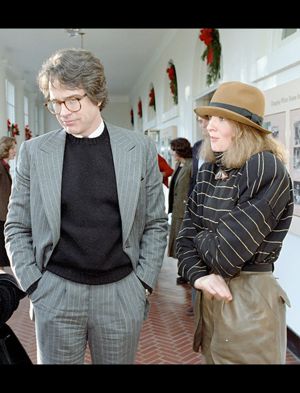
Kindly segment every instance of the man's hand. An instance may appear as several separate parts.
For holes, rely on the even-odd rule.
[[[226,303],[232,300],[232,295],[230,291],[228,286],[225,281],[220,275],[214,274],[209,275],[205,276],[198,279],[193,283],[195,288],[203,291],[204,295],[211,299],[216,298],[214,299],[221,300],[225,300]]]

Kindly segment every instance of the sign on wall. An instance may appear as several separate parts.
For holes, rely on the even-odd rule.
[[[265,91],[266,103],[266,108],[264,120],[264,126],[268,129],[272,131],[274,137],[284,144],[287,148],[289,153],[288,169],[292,178],[294,190],[294,201],[295,205],[294,214],[300,217],[300,79],[295,80]]]

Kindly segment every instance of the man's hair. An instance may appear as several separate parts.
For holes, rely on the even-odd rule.
[[[39,87],[46,99],[49,99],[49,83],[53,84],[57,80],[60,84],[60,85],[69,89],[83,89],[91,101],[97,105],[101,101],[100,110],[102,110],[105,106],[108,99],[107,95],[106,80],[103,66],[98,58],[88,51],[83,49],[78,49],[61,49],[56,52],[48,59],[43,64],[37,78]]]

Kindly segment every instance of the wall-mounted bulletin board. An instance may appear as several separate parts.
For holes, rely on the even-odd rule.
[[[264,121],[264,127],[265,127],[272,131],[274,137],[281,141],[287,148],[289,152],[289,157],[288,168],[293,182],[294,192],[294,200],[295,206],[294,211],[294,215],[300,217],[300,78],[271,89],[264,91],[266,101],[266,105]]]

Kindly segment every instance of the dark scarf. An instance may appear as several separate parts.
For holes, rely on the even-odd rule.
[[[223,181],[228,179],[229,177],[229,172],[233,169],[231,168],[225,168],[225,167],[222,162],[224,152],[215,152],[214,154],[216,159],[215,163],[218,168],[218,170],[215,176],[215,180],[221,180]]]

